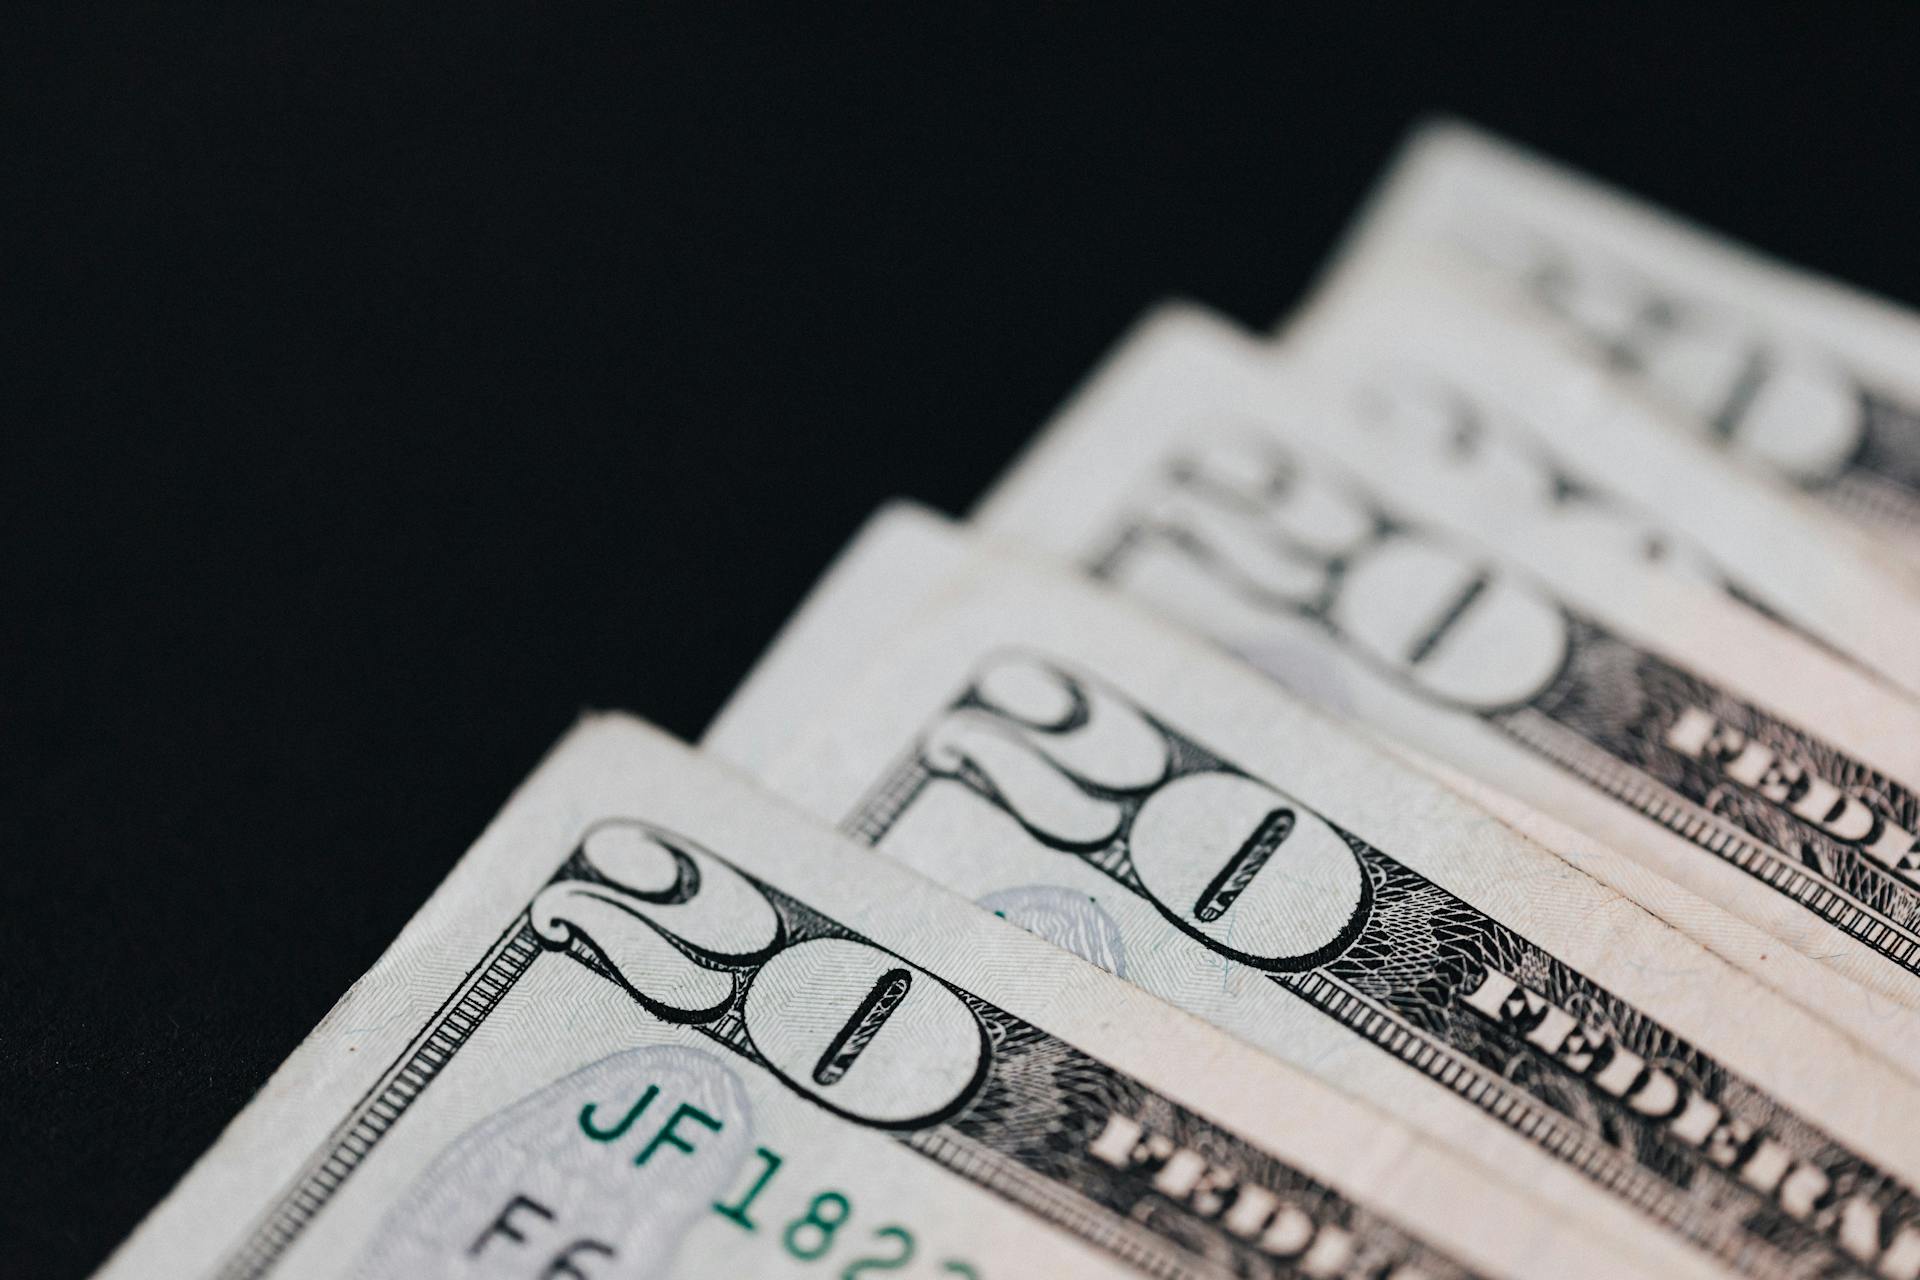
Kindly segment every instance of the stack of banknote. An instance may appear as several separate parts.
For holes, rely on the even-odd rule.
[[[1182,304],[1143,318],[961,524],[905,504],[884,508],[828,573],[695,750],[619,714],[588,717],[554,750],[400,935],[106,1267],[110,1277],[643,1277],[1569,1277],[1920,1278],[1920,316],[1770,260],[1464,126],[1418,129],[1303,306],[1267,335]]]

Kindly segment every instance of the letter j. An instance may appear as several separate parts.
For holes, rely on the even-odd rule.
[[[658,1085],[650,1085],[640,1098],[611,1129],[597,1128],[593,1121],[597,1105],[591,1102],[583,1108],[579,1117],[579,1123],[582,1130],[589,1138],[603,1143],[615,1141],[627,1132],[638,1118],[648,1107],[658,1093]]]

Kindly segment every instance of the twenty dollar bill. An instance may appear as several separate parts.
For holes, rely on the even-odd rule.
[[[1826,964],[1907,1018],[1920,1006],[1920,709],[1885,683],[1719,592],[1635,566],[1577,528],[1502,523],[1500,498],[1401,434],[1359,429],[1334,406],[1195,315],[1174,312],[1150,321],[1088,384],[982,506],[976,518],[998,536],[1064,556],[1229,647],[1270,674],[1550,814]]]
[[[1694,583],[1742,609],[1790,627],[1913,696],[1920,693],[1920,602],[1904,574],[1890,572],[1868,537],[1826,518],[1764,475],[1729,465],[1712,446],[1670,426],[1666,413],[1628,385],[1574,355],[1479,276],[1431,251],[1349,257],[1288,328],[1282,356],[1310,365],[1329,390],[1317,438],[1332,446],[1369,436],[1400,452],[1396,472],[1418,467],[1416,496],[1447,489],[1460,495],[1450,508],[1550,576],[1565,576],[1574,561],[1593,573],[1630,577],[1653,574]],[[1271,407],[1303,417],[1312,407],[1275,395]],[[1236,335],[1215,345],[1250,347]]]
[[[1570,1223],[1369,1111],[845,842],[634,720],[600,716],[576,730],[520,791],[391,948],[323,1022],[106,1269],[110,1277],[596,1278],[892,1275],[957,1280],[1095,1276],[1424,1278],[1634,1273]]]
[[[1920,318],[1889,303],[1779,263],[1465,125],[1439,122],[1414,134],[1350,237],[1345,254],[1364,257],[1411,241],[1437,245],[1482,271],[1564,334],[1570,346],[1662,399],[1694,435],[1737,463],[1786,481],[1839,518],[1891,540],[1909,564],[1920,563]]]
[[[1300,704],[1257,674],[1090,585],[978,546],[922,514],[895,512],[853,546],[708,734],[708,747],[751,766],[777,790],[941,883],[1519,1178],[1676,1271],[1711,1260],[1752,1276],[1920,1275],[1913,1082],[1581,872]]]

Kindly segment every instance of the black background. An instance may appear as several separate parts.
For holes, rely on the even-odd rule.
[[[625,707],[694,736],[845,536],[890,494],[963,510],[1115,335],[1147,304],[1183,292],[1264,327],[1294,301],[1405,125],[1429,109],[1459,111],[1766,247],[1909,302],[1920,298],[1919,11],[1911,7],[1618,5],[1600,10],[1352,5],[1122,19],[1097,9],[815,19],[643,13],[628,4],[280,4],[248,0],[193,11],[64,5],[7,19],[4,332],[0,773],[0,1272],[75,1275],[102,1259],[393,936],[525,772],[582,707]]]

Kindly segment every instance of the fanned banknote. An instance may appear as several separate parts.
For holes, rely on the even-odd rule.
[[[1436,244],[1482,270],[1559,327],[1573,345],[1663,399],[1695,435],[1743,464],[1782,478],[1838,517],[1886,536],[1909,564],[1920,564],[1920,318],[1903,308],[1777,262],[1466,125],[1444,121],[1415,131],[1348,239],[1344,254],[1363,256],[1409,240]]]
[[[1709,1257],[1748,1276],[1920,1275],[1919,1135],[1912,1080],[1596,881],[1338,727],[1213,647],[1156,621],[1094,585],[967,544],[955,528],[905,510],[882,518],[844,557],[709,732],[708,748],[753,767],[772,787],[940,882],[1259,1046],[1405,1118],[1678,1267]]]
[[[1429,774],[1520,833],[1629,899],[1759,981],[1771,991],[1879,1053],[1881,1060],[1910,1079],[1920,1079],[1920,1020],[1903,1006],[1865,991],[1814,960],[1780,944],[1776,938],[1732,916],[1556,818],[1396,738],[1375,732],[1367,734],[1378,747]],[[1355,732],[1369,732],[1354,722]]]
[[[523,787],[386,954],[335,1008],[105,1270],[109,1277],[601,1278],[770,1276],[966,1280],[1092,1276],[1428,1278],[1637,1275],[1633,1255],[1311,1078],[1288,1069],[839,838],[635,720],[601,716],[581,725]]]
[[[1662,422],[1662,410],[1592,363],[1579,359],[1478,275],[1423,245],[1411,253],[1358,255],[1348,260],[1287,328],[1284,354],[1310,364],[1325,383],[1335,419],[1325,430],[1371,434],[1419,457],[1423,483],[1462,490],[1461,505],[1497,527],[1504,544],[1559,573],[1569,544],[1589,555],[1614,553],[1645,571],[1687,578],[1780,622],[1883,677],[1909,695],[1920,693],[1920,601],[1903,576],[1889,573],[1862,536],[1813,512],[1764,476],[1727,465],[1711,446]]]
[[[1913,703],[1829,653],[1718,594],[1630,565],[1610,546],[1577,530],[1505,525],[1500,502],[1388,434],[1340,429],[1332,411],[1188,312],[1152,322],[1090,382],[980,508],[983,526],[1007,538],[1063,555],[1224,643],[1269,673],[1506,791],[1684,886],[1910,1012],[1920,1001],[1920,714]]]

